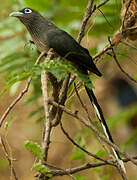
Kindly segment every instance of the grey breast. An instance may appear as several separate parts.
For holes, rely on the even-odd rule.
[[[49,50],[49,45],[46,37],[41,36],[40,37],[38,33],[37,35],[35,34],[31,34],[31,36],[37,48],[40,52],[47,51]]]

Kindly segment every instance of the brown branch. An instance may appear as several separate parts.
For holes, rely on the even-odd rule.
[[[13,163],[12,164],[13,160],[9,157],[8,152],[5,145],[4,141],[2,137],[0,137],[0,139],[2,146],[3,151],[7,160],[8,160],[10,169],[11,169],[12,174],[15,180],[18,180],[15,169],[14,170]]]
[[[117,162],[117,168],[123,180],[127,180],[127,178],[124,171],[123,170],[119,164]]]
[[[127,158],[122,158],[122,161],[125,162],[129,162],[131,160]],[[136,160],[137,160],[137,156],[133,156],[132,158]]]
[[[123,73],[132,81],[136,83],[137,83],[137,81],[134,79],[126,72],[125,71],[121,66],[118,60],[115,52],[113,47],[111,47],[112,53],[112,55],[117,65],[121,71]],[[111,41],[109,37],[108,39],[111,45]]]
[[[60,80],[59,83],[56,77],[54,77],[54,75],[49,72],[48,71],[48,76],[50,83],[51,81],[52,89],[52,96],[54,101],[57,102],[59,101],[59,96],[60,90],[62,86],[63,82],[63,80]],[[50,117],[52,120],[55,118],[57,112],[57,108],[55,106],[51,106],[49,111]]]
[[[60,176],[67,175],[69,172],[69,174],[73,174],[79,172],[80,172],[87,169],[94,168],[106,165],[109,165],[103,162],[99,162],[101,163],[97,163],[91,164],[93,163],[87,163],[78,167],[73,168],[69,169],[71,168],[61,171],[63,170],[51,170],[47,173],[50,173],[54,176]]]
[[[50,168],[54,169],[56,170],[50,170],[49,173],[50,173],[54,176],[60,176],[67,175],[69,172],[69,174],[73,174],[87,169],[99,167],[108,165],[108,164],[104,162],[94,163],[96,164],[90,163],[89,163],[82,165],[78,167],[73,168],[69,168],[65,170],[61,168],[59,168],[46,162],[45,161],[45,165]],[[125,162],[129,162],[131,160],[127,159],[121,159]],[[137,156],[131,158],[136,159],[137,159]]]
[[[124,25],[128,11],[129,8],[131,4],[132,0],[130,0],[126,9],[126,11],[123,19],[122,26],[122,33],[125,33],[123,31],[125,30],[125,26]]]
[[[125,13],[122,21],[122,25],[120,29],[118,31],[114,36],[112,39],[112,43],[110,46],[110,43],[106,45],[102,51],[96,54],[93,58],[93,60],[97,60],[103,55],[110,49],[121,42],[129,36],[128,31],[131,30],[131,31],[137,28],[135,27],[125,27],[125,23],[128,12],[129,9],[132,2],[132,0],[129,0],[128,4],[127,5]],[[135,48],[133,49],[137,49],[135,47],[130,45],[130,47]],[[128,45],[130,44],[126,43],[124,44]]]
[[[106,4],[109,0],[105,0],[98,5],[96,6],[95,4],[93,8],[93,6],[94,0],[89,0],[88,3],[84,17],[82,21],[82,23],[79,34],[78,33],[78,37],[77,40],[79,44],[84,36],[84,32],[88,21],[92,14],[98,9],[102,6]]]
[[[91,16],[92,12],[91,14],[92,10],[92,8],[94,0],[89,0],[88,3],[84,17],[82,23],[79,34],[78,35],[77,40],[80,45],[80,43],[81,41],[84,36],[85,27],[86,27],[88,21]]]
[[[53,169],[57,170],[58,172],[58,170],[64,172],[66,176],[67,175],[69,176],[73,179],[76,180],[70,173],[65,170],[54,165],[47,163],[49,162],[44,162],[44,166],[45,164],[48,168]],[[51,170],[53,171],[55,170]]]
[[[106,45],[102,51],[98,53],[94,56],[93,57],[93,61],[97,60],[98,59],[103,55],[109,50],[113,47],[110,45]]]
[[[0,127],[1,127],[5,119],[13,108],[20,100],[24,95],[25,94],[27,93],[32,79],[32,77],[30,77],[27,82],[24,89],[23,89],[15,100],[13,100],[13,101],[6,110],[2,116],[0,120]],[[38,58],[35,63],[35,65],[39,64],[39,63],[41,59],[46,53],[47,52],[42,52]]]
[[[123,40],[121,40],[121,44],[122,43],[127,46],[135,50],[137,50],[137,48],[133,45]]]
[[[86,113],[88,118],[91,123],[92,121],[89,114],[88,110],[86,106],[83,102],[79,94],[75,83],[74,84],[74,88],[79,101],[81,103],[82,107]]]
[[[104,1],[99,4],[99,5],[95,7],[96,9],[95,10],[106,4],[108,1],[111,1],[109,0],[104,0]]]
[[[44,161],[47,161],[48,152],[50,140],[50,134],[52,126],[51,125],[51,119],[49,117],[48,101],[48,83],[47,74],[45,70],[43,72],[42,70],[41,77],[42,91],[44,104],[45,120],[44,125],[44,129],[43,138],[42,147],[44,151],[45,157],[44,156]],[[51,59],[53,55],[53,49],[50,49],[47,54],[47,57],[45,59],[45,63]]]
[[[42,163],[46,162],[48,157],[48,153],[50,141],[50,136],[52,128],[51,116],[49,115],[48,100],[48,74],[44,69],[41,73],[41,86],[43,97],[43,103],[45,116],[44,125],[43,136],[42,147],[44,152],[44,156],[43,161]],[[54,53],[53,54],[53,50],[51,47],[48,52],[44,62],[46,63],[48,61],[52,58]],[[46,177],[45,176],[45,175],[40,172],[35,176],[38,179],[36,180],[40,180],[44,179],[47,180],[50,178]]]
[[[58,107],[68,114],[77,119],[87,127],[89,128],[98,136],[105,142],[112,147],[117,151],[127,158],[127,159],[131,159],[130,160],[133,164],[137,165],[137,161],[134,160],[130,155],[125,152],[121,151],[116,145],[111,142],[103,135],[91,124],[85,120],[75,112],[73,112],[65,107],[61,105],[60,105],[53,101],[49,99],[49,104],[51,104],[57,107]]]
[[[67,97],[68,87],[70,78],[70,74],[68,74],[68,76],[64,81],[63,86],[61,90],[61,92],[59,98],[59,104],[64,105],[66,101]],[[55,118],[52,124],[53,126],[57,126],[59,123],[61,119],[63,111],[61,109],[57,108],[57,110]]]

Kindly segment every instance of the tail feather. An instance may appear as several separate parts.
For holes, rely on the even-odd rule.
[[[86,91],[93,106],[95,110],[97,116],[101,124],[105,134],[108,140],[110,140],[113,144],[114,142],[110,132],[106,122],[101,108],[95,96],[93,91],[86,86],[85,87]],[[113,152],[116,158],[124,172],[126,172],[124,166],[123,161],[122,161],[120,156],[118,152],[112,147]]]

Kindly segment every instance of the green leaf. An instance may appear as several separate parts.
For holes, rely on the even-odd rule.
[[[92,88],[93,88],[92,82],[91,81],[88,75],[82,74],[78,72],[78,70],[67,61],[63,61],[59,59],[61,58],[56,58],[58,59],[51,60],[45,63],[41,63],[41,64],[36,66],[36,70],[37,68],[39,72],[39,68],[43,68],[47,71],[51,72],[56,78],[60,80],[66,78],[68,74],[66,73],[72,73],[76,75],[79,79],[83,81],[83,83],[91,89]]]
[[[3,170],[4,168],[6,171],[9,165],[8,160],[5,158],[1,157],[0,160],[0,170]]]
[[[101,172],[101,168],[99,167],[97,167],[94,169],[96,173],[100,173]]]
[[[39,107],[30,113],[27,118],[29,119],[30,118],[34,116],[35,115],[40,112],[40,113],[45,109],[43,108],[45,107],[41,106]]]
[[[74,147],[73,152],[71,156],[71,160],[81,160],[83,164],[85,161],[85,154],[82,150],[75,146]],[[75,139],[75,142],[79,145],[84,148],[86,143],[84,138],[83,138],[81,133],[78,133],[78,134]]]
[[[38,158],[43,159],[45,155],[44,154],[42,147],[35,142],[29,141],[28,140],[24,142],[24,147],[28,149],[35,157],[40,157]]]
[[[104,157],[102,156],[106,155],[106,151],[102,149],[98,151],[97,151],[96,155],[100,157]]]
[[[40,123],[43,119],[44,121],[45,115],[43,115],[41,116],[37,119],[36,120],[35,122],[38,123]]]
[[[50,168],[48,168],[44,165],[43,165],[40,163],[36,163],[33,165],[33,169],[34,168],[38,171],[45,175],[46,176],[50,178],[53,177],[51,176],[53,175],[48,173],[49,169]]]
[[[114,128],[119,125],[119,126],[124,123],[129,121],[133,116],[137,115],[137,105],[133,105],[133,106],[128,107],[120,110],[116,115],[107,119],[108,124],[111,129],[113,127]]]
[[[50,3],[51,5],[50,1],[44,0],[24,0],[25,3],[28,7],[33,8],[37,10],[45,10],[50,7]]]
[[[72,154],[70,159],[73,160],[81,160],[83,164],[85,161],[85,154],[81,149],[77,148],[76,148]]]
[[[74,176],[76,180],[86,180],[85,177],[78,174],[75,174]]]
[[[20,82],[16,82],[18,83],[13,84],[13,86],[11,86],[10,91],[11,92],[9,92],[11,96],[14,96],[18,89],[20,84]]]
[[[132,132],[132,134],[124,145],[124,148],[128,148],[132,146],[130,145],[134,145],[132,144],[136,143],[137,135],[137,128],[133,130],[135,131]]]
[[[75,140],[77,143],[78,144],[82,147],[85,147],[86,143],[84,136],[84,133],[83,132],[79,132],[75,138]]]
[[[13,118],[12,118],[4,124],[4,128],[7,132],[8,129],[11,125],[13,121]]]
[[[105,175],[101,177],[101,180],[109,180],[110,179],[110,175]]]

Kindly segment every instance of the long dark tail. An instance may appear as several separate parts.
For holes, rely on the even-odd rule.
[[[105,134],[109,141],[110,140],[113,144],[114,142],[110,132],[106,122],[101,108],[95,96],[93,91],[86,86],[85,87],[86,91],[88,95],[92,105],[93,105],[94,108],[97,116],[101,124]],[[123,166],[123,161],[122,161],[120,156],[118,152],[113,148],[112,149],[114,154],[117,160],[118,160],[121,165],[122,168],[125,172],[124,164]]]

